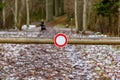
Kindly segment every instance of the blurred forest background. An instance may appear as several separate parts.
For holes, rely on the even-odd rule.
[[[58,17],[65,15],[66,18],[63,24],[64,26],[67,24],[71,26],[72,25],[76,30],[76,32],[82,31],[83,32],[88,30],[96,32],[100,32],[111,36],[120,36],[120,19],[119,4],[119,0],[0,0],[0,29],[10,29],[12,28],[17,29],[21,29],[21,27],[23,24],[27,24],[28,25],[33,23],[34,22],[40,22],[43,18],[46,22],[50,22],[53,21]]]

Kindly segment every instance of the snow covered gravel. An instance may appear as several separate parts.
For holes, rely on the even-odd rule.
[[[0,44],[0,77],[1,79],[12,80],[21,80],[19,79],[30,80],[91,80],[96,79],[101,80],[102,77],[109,78],[111,79],[109,80],[120,80],[120,52],[119,52],[110,46],[103,46],[97,45],[99,46],[90,45],[92,46],[78,45],[69,45],[66,47],[62,49],[57,48],[53,45],[39,45],[31,44],[27,45],[11,44]]]
[[[98,45],[67,45],[67,47],[60,49],[53,45],[45,44],[47,45],[37,44],[27,44],[29,45],[23,44],[0,44],[0,79],[3,80],[120,80],[120,50],[118,50],[114,47],[116,46]],[[34,34],[30,34],[33,36],[40,33],[36,33]],[[27,37],[29,36],[26,33]]]

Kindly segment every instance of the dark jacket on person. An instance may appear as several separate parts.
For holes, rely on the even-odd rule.
[[[40,27],[41,25],[41,31],[44,30],[46,30],[46,27],[44,21],[41,21]]]

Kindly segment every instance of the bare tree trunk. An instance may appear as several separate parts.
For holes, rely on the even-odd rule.
[[[30,23],[30,18],[29,5],[29,0],[26,0],[26,8],[27,18],[26,23],[27,21],[27,27],[29,27]]]
[[[73,32],[73,19],[71,17],[71,25],[70,23],[71,32]]]
[[[58,7],[59,2],[58,1],[60,0],[55,0],[55,15],[56,17],[59,16],[59,5]]]
[[[46,21],[50,21],[53,20],[53,0],[46,0]]]
[[[25,7],[25,4],[26,0],[21,0],[20,4],[21,2],[20,6],[21,4],[21,6],[19,10],[18,19],[18,29],[21,30],[23,17],[25,15],[23,13],[25,12],[23,11]]]
[[[64,0],[61,0],[61,15],[65,14],[64,13]]]
[[[78,26],[79,31],[82,31],[83,29],[83,18],[82,20],[83,16],[83,0],[79,0],[78,3],[78,24],[79,28]]]
[[[78,9],[77,4],[78,0],[75,0],[75,20],[76,32],[79,33],[79,29],[78,22],[78,11],[77,13]]]
[[[18,0],[15,0],[15,7],[14,20],[14,26],[16,30],[18,26],[17,27],[18,15]]]
[[[118,19],[118,35],[120,38],[120,9],[119,7]]]
[[[87,28],[86,22],[88,21],[86,20],[87,18],[87,10],[86,12],[87,8],[87,0],[84,0],[83,11],[83,32],[85,32]]]
[[[64,8],[63,10],[64,5],[64,1],[63,0],[59,0],[59,16],[61,16],[64,12]]]
[[[61,16],[64,12],[64,0],[55,0],[55,14],[56,18],[57,16]]]
[[[5,6],[4,6],[2,11],[3,19],[3,25],[5,28],[6,21],[5,10]],[[5,4],[5,0],[2,0],[2,3]]]

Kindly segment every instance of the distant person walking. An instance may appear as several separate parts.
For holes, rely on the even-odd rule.
[[[46,30],[46,28],[44,20],[42,18],[40,26],[41,27],[41,31]]]

